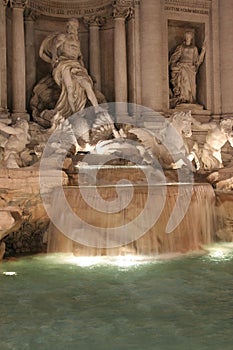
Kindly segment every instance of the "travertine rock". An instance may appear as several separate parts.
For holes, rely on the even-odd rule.
[[[20,253],[40,252],[44,247],[43,236],[46,231],[49,221],[49,219],[45,210],[43,204],[40,194],[39,178],[39,169],[27,167],[29,168],[9,169],[0,169],[0,176],[0,238],[1,250],[3,253],[4,247],[4,241],[6,244],[6,255]],[[57,175],[56,170],[51,173],[51,180],[48,185],[48,192],[51,191],[54,185],[54,179]],[[67,185],[67,176],[63,173],[63,183]]]

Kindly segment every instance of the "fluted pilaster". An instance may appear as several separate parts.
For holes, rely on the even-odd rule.
[[[132,12],[132,8],[125,5],[126,2],[122,0],[117,0],[114,4],[113,16],[114,18],[114,70],[115,92],[115,102],[122,102],[127,103],[128,96],[127,77],[127,63],[126,40],[126,35],[125,20],[130,16]],[[116,115],[122,116],[127,115],[127,109],[123,105],[116,111]]]
[[[162,73],[164,64],[162,54],[163,49],[162,46],[162,17],[161,0],[142,0],[140,5],[141,23],[140,29],[141,37],[141,56],[142,98],[142,104],[145,106],[157,111],[161,111],[163,108],[163,93],[162,89],[163,85]]]
[[[26,111],[26,88],[25,49],[25,44],[24,21],[24,10],[28,0],[9,0],[12,8],[12,108],[12,119],[21,118],[28,118]]]
[[[92,77],[96,82],[96,88],[101,91],[101,73],[100,52],[100,28],[105,22],[105,18],[104,18],[97,16],[93,16],[91,17],[85,18],[86,25],[87,23],[89,27],[89,70],[90,74]]]
[[[7,102],[7,71],[6,50],[6,7],[8,3],[8,0],[1,0],[0,3],[0,117],[6,117],[8,113]]]
[[[26,102],[28,106],[29,104],[33,87],[35,85],[36,81],[36,62],[35,41],[35,31],[34,27],[35,25],[35,21],[38,16],[34,11],[29,10],[26,14],[25,17],[25,34],[26,64]]]
[[[232,114],[233,110],[233,94],[232,83],[233,61],[233,27],[232,23],[233,13],[233,7],[231,1],[221,1],[219,6],[220,32],[220,50],[221,84],[221,92],[222,114]]]
[[[140,1],[134,1],[134,8],[131,15],[129,17],[127,25],[127,53],[128,61],[127,59],[128,71],[128,98],[129,102],[140,105],[141,103],[141,77],[140,54],[140,35],[139,37],[140,29],[140,24],[139,7]],[[134,110],[132,110],[131,113],[134,114]]]

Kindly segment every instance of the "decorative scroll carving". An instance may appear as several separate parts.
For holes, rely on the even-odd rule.
[[[10,0],[2,0],[2,4],[3,6],[7,6],[7,5],[9,1]]]
[[[27,6],[28,2],[28,0],[10,0],[10,6],[14,8],[25,8]]]
[[[36,21],[40,16],[40,14],[36,11],[30,9],[26,9],[24,14],[26,22],[27,21]]]
[[[103,26],[106,22],[106,17],[98,16],[94,16],[96,15],[92,16],[84,17],[83,20],[84,24],[86,24],[88,26]]]
[[[123,19],[132,18],[134,15],[134,5],[132,1],[128,0],[116,0],[114,1],[113,10],[113,17],[116,18],[125,18]]]

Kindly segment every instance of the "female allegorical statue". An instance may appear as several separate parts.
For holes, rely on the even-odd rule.
[[[197,47],[193,45],[193,33],[190,31],[185,32],[185,36],[184,40],[182,44],[177,46],[174,52],[170,58],[169,64],[171,71],[171,83],[173,87],[173,97],[175,105],[183,103],[187,103],[196,104],[196,74],[200,65],[201,65],[204,59],[206,50],[206,45],[205,41],[204,41],[200,55],[199,55]]]

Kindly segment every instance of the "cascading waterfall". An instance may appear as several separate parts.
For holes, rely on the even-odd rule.
[[[145,184],[142,174],[124,166],[120,171],[113,166],[112,170],[102,169],[95,187],[92,183],[76,186],[69,186],[62,188],[68,205],[64,206],[60,191],[54,192],[53,205],[56,216],[56,226],[51,222],[48,238],[48,252],[73,252],[76,256],[117,255],[151,255],[178,252],[184,253],[190,251],[200,250],[201,245],[210,243],[213,239],[215,228],[214,204],[215,200],[214,190],[210,184],[161,183]],[[186,212],[173,230],[167,232],[168,224],[177,201],[178,195],[181,195],[178,210],[182,210],[182,206],[188,204]],[[101,208],[101,199],[105,202],[106,208],[117,200],[121,196],[119,210],[108,211]],[[133,187],[126,183],[114,185],[121,178],[127,179],[131,178],[134,173]],[[77,222],[73,221],[70,211],[79,218]],[[147,206],[149,196],[151,203]]]

